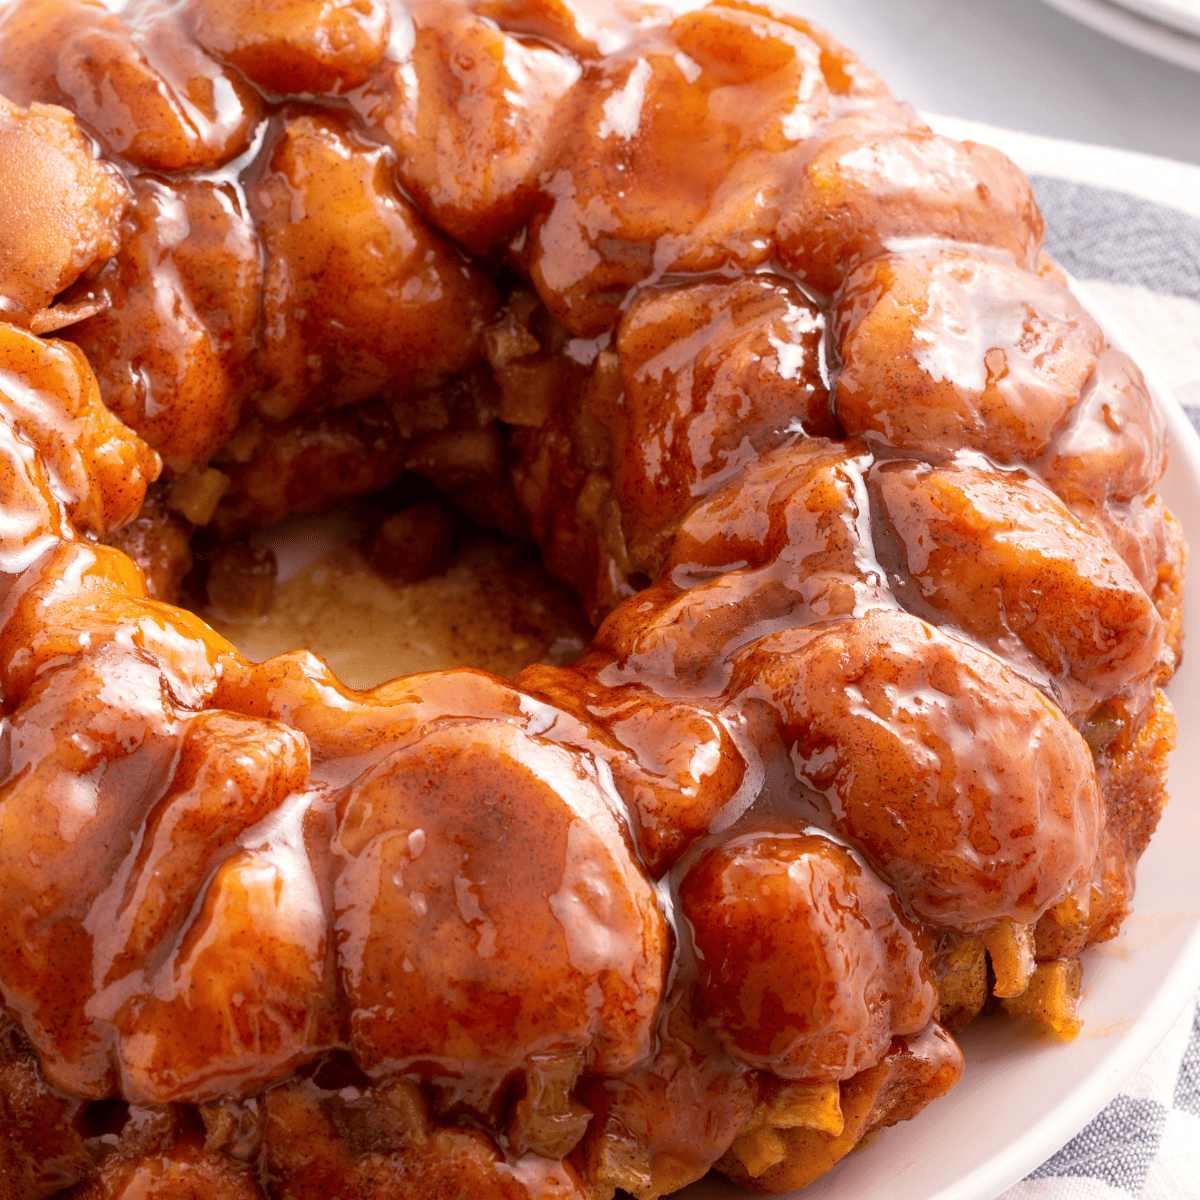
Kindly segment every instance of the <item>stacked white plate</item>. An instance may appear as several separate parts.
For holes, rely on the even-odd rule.
[[[1193,34],[1200,36],[1200,0],[1118,0],[1121,6],[1141,13],[1158,21]]]
[[[1109,36],[1158,57],[1200,72],[1200,0],[1044,0],[1049,4],[1085,24]]]

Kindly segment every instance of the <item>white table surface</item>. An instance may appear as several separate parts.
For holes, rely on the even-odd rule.
[[[969,118],[1032,133],[1129,149],[1200,164],[1200,74],[1162,61],[1099,34],[1037,0],[790,0],[789,5],[822,25],[861,54],[882,75],[895,94],[923,110]]]

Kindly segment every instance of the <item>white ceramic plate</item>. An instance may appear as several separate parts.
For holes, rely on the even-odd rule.
[[[1194,583],[1185,605],[1187,635],[1193,654],[1173,679],[1169,690],[1179,720],[1180,744],[1170,760],[1170,803],[1138,869],[1134,910],[1118,939],[1084,953],[1083,1034],[1066,1046],[1037,1035],[1020,1022],[980,1019],[959,1037],[968,1065],[960,1085],[912,1121],[890,1128],[793,1198],[816,1200],[991,1200],[1045,1161],[1103,1108],[1123,1083],[1150,1056],[1200,986],[1200,890],[1196,885],[1195,863],[1200,844],[1200,739],[1190,735],[1200,724],[1200,599]],[[1200,437],[1151,369],[1144,374],[1168,419],[1172,458],[1161,488],[1165,500],[1184,525],[1190,544],[1200,550]],[[755,1196],[712,1175],[679,1194],[689,1200]],[[1136,353],[1094,297],[1076,283],[1076,291],[1105,327],[1111,341],[1129,354]]]
[[[1100,32],[1152,55],[1200,72],[1200,7],[1192,0],[1175,3],[1170,0],[1120,0],[1119,4],[1107,0],[1043,0],[1048,4]]]
[[[1123,7],[1140,13],[1160,22],[1192,34],[1200,36],[1200,0],[1115,0]]]

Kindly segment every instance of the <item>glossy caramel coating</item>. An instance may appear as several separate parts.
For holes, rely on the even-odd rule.
[[[149,0],[127,12],[128,24],[91,0],[24,0],[10,6],[0,19],[0,93],[23,105],[35,101],[66,106],[110,152],[141,168],[166,171],[216,168],[245,150],[262,109],[260,98],[237,75],[225,72],[195,44],[175,22],[158,19],[166,7]]]
[[[517,494],[552,569],[574,584],[597,619],[635,589],[635,582],[659,576],[677,523],[694,503],[744,474],[761,454],[802,434],[830,435],[839,430],[831,411],[822,313],[796,286],[767,273],[728,283],[713,281],[668,288],[647,288],[634,296],[616,332],[614,349],[601,350],[583,382],[574,371],[554,379],[562,399],[543,419],[520,429],[514,439],[521,453],[512,473]],[[560,341],[565,331],[539,310],[515,327],[535,343]],[[502,388],[518,386],[522,379],[508,358],[496,368]],[[540,342],[530,330],[539,324]]]
[[[26,111],[0,97],[0,201],[7,214],[0,240],[0,308],[6,319],[25,324],[88,268],[111,257],[119,246],[119,222],[128,203],[128,189],[118,172],[98,161],[69,111],[36,102]]]
[[[1091,877],[1102,821],[1093,762],[1085,742],[1054,704],[996,660],[906,614],[878,611],[828,629],[776,635],[752,647],[738,667],[751,679],[743,700],[763,703],[775,716],[798,781],[823,798],[821,818],[865,853],[910,909],[929,923],[970,930],[1004,918],[1028,924]]]
[[[400,180],[434,222],[474,252],[483,253],[516,234],[529,218],[536,193],[536,178],[550,147],[556,107],[579,78],[580,65],[550,45],[514,36],[465,6],[433,2],[412,3],[403,19],[411,24],[412,49],[400,62],[386,61],[352,102],[368,127],[384,136],[398,152]]]
[[[256,235],[237,190],[202,180],[173,185],[143,174],[133,180],[134,202],[120,252],[100,271],[91,287],[109,300],[104,310],[71,328],[68,335],[85,352],[99,380],[105,404],[160,453],[168,470],[177,476],[204,466],[235,430],[252,380],[245,368],[255,340],[262,276]]]
[[[739,837],[709,852],[690,868],[679,889],[683,912],[692,925],[699,956],[696,1007],[730,1045],[734,1057],[784,1078],[819,1082],[847,1079],[880,1059],[894,1036],[921,1032],[932,1018],[936,991],[923,971],[917,934],[888,888],[841,846],[817,834],[773,836],[759,834]]]
[[[1096,505],[1078,502],[1072,506],[1076,516],[1106,539],[1125,562],[1152,600],[1164,621],[1167,643],[1178,661],[1183,653],[1183,597],[1188,548],[1180,523],[1165,505],[1160,495],[1152,492],[1140,494],[1126,503]]]
[[[6,503],[15,525],[7,531],[0,552],[6,555],[31,542],[19,532],[24,518],[29,536],[46,533],[46,526],[62,528],[66,517],[80,530],[99,536],[124,524],[138,512],[148,485],[158,477],[161,466],[158,456],[104,407],[95,378],[79,350],[67,342],[44,341],[12,325],[0,324],[0,348],[5,366],[0,392],[5,437],[20,439],[9,451],[19,475],[7,480],[8,488],[41,493],[31,510],[22,513],[12,489]],[[43,528],[34,532],[40,517]]]
[[[583,1080],[577,1094],[593,1115],[571,1158],[594,1191],[602,1195],[610,1188],[620,1188],[636,1197],[651,1197],[671,1192],[701,1178],[753,1113],[761,1089],[754,1074],[728,1057],[713,1027],[697,1019],[685,988],[677,982],[659,1020],[657,1050],[652,1060],[614,1080]]]
[[[201,1195],[217,1200],[262,1200],[264,1194],[252,1168],[232,1162],[222,1154],[206,1152],[200,1139],[186,1137],[153,1149],[151,1153],[141,1158],[116,1155],[101,1164],[96,1178],[71,1193],[80,1200],[185,1200]]]
[[[397,750],[358,780],[339,806],[333,848],[339,867],[334,897],[343,986],[353,1008],[350,1046],[368,1073],[431,1060],[446,1074],[471,1074],[473,1089],[543,1055],[573,1056],[600,1073],[618,1073],[643,1059],[649,1051],[649,1026],[661,994],[669,941],[652,892],[629,856],[600,778],[589,778],[587,761],[493,723],[430,732],[406,750]]]
[[[1031,480],[964,464],[929,468],[892,462],[872,474],[882,506],[895,529],[905,570],[915,586],[909,602],[952,617],[953,623],[996,651],[1016,661],[1022,644],[1033,661],[1026,669],[1036,681],[1039,667],[1054,681],[1042,683],[1069,716],[1091,709],[1097,694],[1115,696],[1138,684],[1144,692],[1127,700],[1139,712],[1146,704],[1164,646],[1163,622],[1147,593],[1108,543],[1077,521],[1053,493]]]
[[[983,451],[999,462],[1038,458],[1077,401],[1104,343],[1099,327],[1065,288],[1038,280],[1010,265],[963,249],[891,254],[864,264],[849,276],[838,297],[836,330],[842,366],[833,403],[844,429],[897,448],[948,451],[964,446]]]
[[[553,316],[576,335],[595,336],[614,325],[624,293],[634,284],[673,272],[697,273],[730,265],[748,269],[770,261],[786,177],[797,168],[806,140],[839,113],[873,106],[883,118],[903,119],[869,71],[846,72],[843,52],[804,21],[749,4],[715,5],[679,16],[604,58],[587,72],[574,91],[564,119],[574,131],[545,162],[538,185],[549,207],[534,215],[523,255],[534,283]]]
[[[391,29],[391,13],[380,0],[362,0],[344,5],[315,0],[191,0],[185,7],[185,21],[197,43],[218,59],[236,67],[255,85],[271,93],[332,93],[354,88],[365,81],[373,67],[382,59]]]
[[[869,542],[869,504],[863,477],[872,459],[861,442],[796,439],[793,444],[764,455],[737,479],[693,507],[680,523],[669,558],[656,583],[607,617],[593,644],[592,667],[604,681],[642,681],[669,694],[679,690],[721,695],[727,684],[737,652],[771,631],[849,617],[861,607],[891,605]]]
[[[831,435],[839,431],[830,409],[824,349],[824,315],[799,289],[769,275],[641,292],[623,317],[616,338],[623,398],[614,483],[632,563],[650,577],[658,574],[665,549],[661,532],[719,482],[742,475],[747,465],[794,432]]]
[[[480,1196],[482,1200],[654,1200],[718,1167],[750,1187],[776,1191],[816,1179],[875,1127],[910,1117],[959,1078],[962,1057],[934,1014],[960,1028],[994,990],[1016,1010],[1071,1029],[1070,959],[1116,931],[1129,906],[1135,865],[1161,810],[1174,721],[1163,690],[1181,651],[1183,539],[1154,489],[1166,459],[1162,426],[1135,366],[1111,348],[1040,251],[1041,221],[1022,176],[997,153],[934,136],[847,51],[810,24],[753,3],[717,3],[693,12],[551,0],[327,4],[311,0],[139,0],[118,15],[81,0],[14,0],[0,17],[0,88],[15,104],[68,103],[75,115],[11,108],[31,195],[54,198],[73,171],[71,219],[46,201],[34,281],[0,329],[0,567],[5,604],[0,640],[0,991],[13,1029],[2,1069],[35,1115],[0,1133],[0,1163],[27,1174],[40,1146],[56,1165],[50,1186],[88,1197]],[[382,486],[407,469],[476,518],[534,538],[602,624],[577,664],[526,668],[515,683],[467,669],[409,677],[356,693],[305,650],[252,664],[198,618],[158,600],[176,584],[193,524],[227,537]]]
[[[1124,353],[1107,346],[1100,356],[1067,423],[1059,431],[1036,464],[1043,479],[1065,502],[1101,505],[1109,501],[1127,502],[1152,488],[1165,468],[1166,441],[1163,417],[1151,399],[1138,369]]]
[[[648,689],[604,686],[589,669],[549,669],[534,665],[521,673],[521,683],[593,726],[594,751],[604,758],[630,814],[641,860],[654,879],[660,877],[679,860],[696,838],[702,836],[736,796],[755,785],[755,774],[734,733],[712,705],[665,700]]]
[[[384,394],[401,394],[432,386],[472,365],[482,354],[480,335],[494,305],[491,286],[446,240],[428,228],[391,182],[394,161],[388,150],[365,142],[333,114],[308,114],[288,120],[249,199],[265,249],[264,305],[268,314],[261,335],[260,360],[265,379],[256,403],[266,416],[279,420],[300,411],[336,407]]]
[[[1027,180],[997,150],[970,142],[961,143],[920,129],[874,131],[860,116],[833,125],[802,169],[777,226],[780,259],[818,292],[833,294],[856,265],[877,257],[898,239],[935,237],[950,241],[980,244],[1008,252],[1020,267],[1033,271],[1043,234],[1043,221]]]

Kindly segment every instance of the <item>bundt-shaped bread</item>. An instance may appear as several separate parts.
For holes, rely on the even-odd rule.
[[[89,0],[4,0],[0,10],[0,795],[0,1198],[275,1200],[608,1200],[617,1189],[651,1200],[717,1169],[753,1189],[784,1192],[818,1177],[873,1129],[908,1118],[953,1086],[963,1062],[952,1037],[989,1000],[1072,1036],[1082,948],[1117,932],[1161,807],[1174,721],[1163,690],[1181,655],[1183,537],[1153,489],[1165,466],[1164,428],[1134,363],[1114,349],[1041,251],[1042,221],[1026,180],[996,151],[935,136],[849,52],[807,22],[757,3],[722,0],[682,14],[620,0],[131,0],[116,14]],[[385,486],[405,471],[426,477],[469,517],[536,540],[549,567],[577,589],[598,630],[573,666],[531,665],[513,682],[471,668],[413,676],[355,693],[307,651],[253,663],[175,601],[195,529],[224,539]]]

